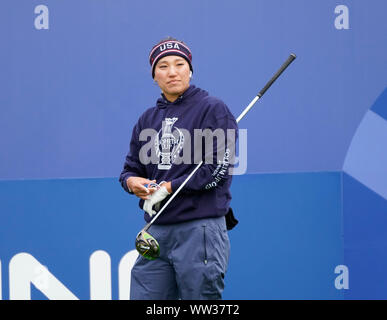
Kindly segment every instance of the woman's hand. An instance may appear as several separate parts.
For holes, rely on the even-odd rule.
[[[129,177],[126,181],[128,188],[138,197],[144,200],[145,200],[149,199],[150,195],[151,195],[157,190],[154,188],[147,188],[145,185],[156,182],[156,180],[150,180],[145,178],[139,177]]]

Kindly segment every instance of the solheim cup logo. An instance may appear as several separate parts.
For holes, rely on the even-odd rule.
[[[158,169],[163,170],[169,170],[172,166],[172,165],[180,151],[183,147],[184,143],[184,136],[181,130],[174,126],[174,123],[179,119],[176,117],[172,118],[165,118],[162,124],[162,127],[157,134],[155,139],[155,143],[156,155],[158,158]]]

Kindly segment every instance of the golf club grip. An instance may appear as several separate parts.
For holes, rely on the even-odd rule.
[[[296,57],[296,55],[292,53],[288,58],[283,64],[281,67],[265,86],[254,98],[250,103],[243,111],[236,120],[237,123],[239,123],[241,119],[245,116],[254,105],[263,95],[271,86],[276,80],[284,71]]]
[[[296,58],[296,54],[292,53],[280,68],[277,72],[268,82],[264,87],[258,94],[259,98],[263,96],[264,94],[271,86],[277,79],[285,70]]]

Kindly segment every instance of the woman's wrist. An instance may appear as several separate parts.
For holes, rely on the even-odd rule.
[[[169,193],[172,193],[172,188],[170,180],[169,182],[165,182],[163,185],[167,190]]]

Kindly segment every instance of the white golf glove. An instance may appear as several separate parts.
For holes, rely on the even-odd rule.
[[[157,213],[153,209],[154,204],[158,210],[161,201],[162,201],[170,194],[164,186],[160,186],[157,191],[156,191],[152,194],[148,200],[145,200],[143,207],[143,210],[147,212],[150,216],[151,217]]]

